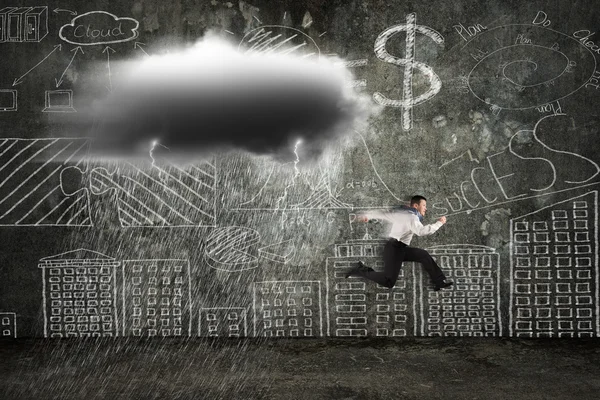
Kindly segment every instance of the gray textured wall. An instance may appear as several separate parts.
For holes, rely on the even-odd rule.
[[[7,6],[44,6],[38,17],[48,17],[48,33],[19,32],[17,19],[5,27],[0,45],[0,236],[0,307],[3,336],[135,335],[410,336],[443,335],[588,337],[600,334],[598,268],[598,102],[600,73],[596,73],[598,2],[481,2],[321,1],[127,1],[13,2]],[[90,143],[80,139],[88,129],[73,111],[100,91],[88,78],[108,90],[110,62],[151,56],[196,41],[211,29],[236,45],[261,26],[288,37],[294,33],[321,57],[337,56],[346,62],[356,81],[353,89],[383,106],[366,127],[350,131],[319,160],[277,160],[240,153],[221,153],[184,170],[162,164],[162,173],[149,164],[139,167],[120,162],[109,165],[87,157]],[[354,220],[357,209],[391,207],[417,193],[428,197],[428,223],[445,214],[449,221],[435,236],[415,239],[415,245],[429,249],[456,284],[453,289],[434,293],[418,265],[406,264],[394,289],[388,290],[355,278],[344,280],[340,272],[359,258],[377,264],[384,227],[377,223],[361,224]],[[59,30],[81,13],[102,11],[139,21],[139,37],[118,43],[83,46],[83,52],[59,35]],[[55,90],[72,90],[73,110],[46,108]],[[61,152],[63,163],[45,162]]]

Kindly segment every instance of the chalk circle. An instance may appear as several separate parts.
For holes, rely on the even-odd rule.
[[[289,27],[277,25],[264,25],[250,31],[243,37],[238,46],[238,50],[248,53],[281,54],[294,54],[299,53],[307,58],[320,57],[320,48],[312,38],[300,30]]]
[[[567,97],[583,87],[593,75],[596,68],[596,61],[592,52],[581,44],[577,39],[551,29],[530,25],[510,25],[494,28],[479,34],[462,48],[471,54],[479,53],[478,60],[467,76],[468,86],[473,95],[485,103],[508,110],[522,110],[537,107]]]
[[[231,226],[225,227],[217,228],[211,232],[206,241],[204,256],[206,263],[212,268],[219,270],[230,272],[237,272],[252,269],[258,267],[257,246],[260,240],[260,235],[256,230],[246,227]]]

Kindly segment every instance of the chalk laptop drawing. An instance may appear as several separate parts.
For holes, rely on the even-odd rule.
[[[17,111],[17,91],[10,89],[0,89],[0,112],[7,111]]]
[[[41,111],[46,112],[76,112],[73,106],[73,95],[72,90],[47,90],[45,93],[45,108]]]

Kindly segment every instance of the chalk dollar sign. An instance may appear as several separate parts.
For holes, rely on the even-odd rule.
[[[415,37],[417,32],[426,35],[439,45],[444,45],[444,39],[442,35],[436,31],[428,27],[416,25],[416,13],[407,14],[406,20],[406,24],[400,24],[390,27],[379,35],[375,41],[374,50],[377,57],[383,61],[404,67],[403,92],[403,96],[402,100],[398,100],[390,99],[381,93],[375,92],[373,95],[374,100],[381,105],[386,106],[402,108],[402,126],[404,130],[410,130],[412,127],[412,110],[413,106],[418,105],[434,97],[439,91],[441,87],[441,81],[431,67],[424,63],[415,60]],[[406,32],[406,50],[404,58],[395,57],[388,52],[385,47],[388,40],[393,36],[400,32]],[[413,69],[417,69],[429,79],[430,89],[414,98],[412,85],[413,75]]]

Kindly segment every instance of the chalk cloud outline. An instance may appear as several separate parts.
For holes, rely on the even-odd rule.
[[[64,41],[71,44],[83,46],[100,45],[120,43],[124,42],[131,41],[139,37],[139,21],[133,18],[127,17],[118,17],[115,15],[105,11],[91,11],[86,13],[79,15],[72,19],[70,23],[62,26],[59,31],[59,38]],[[132,21],[135,23],[135,27],[132,29],[130,29],[134,36],[124,39],[107,41],[88,43],[75,42],[68,39],[63,35],[63,30],[68,27],[75,27],[75,21],[91,14],[105,14],[113,18],[115,22],[121,21],[123,20]]]

